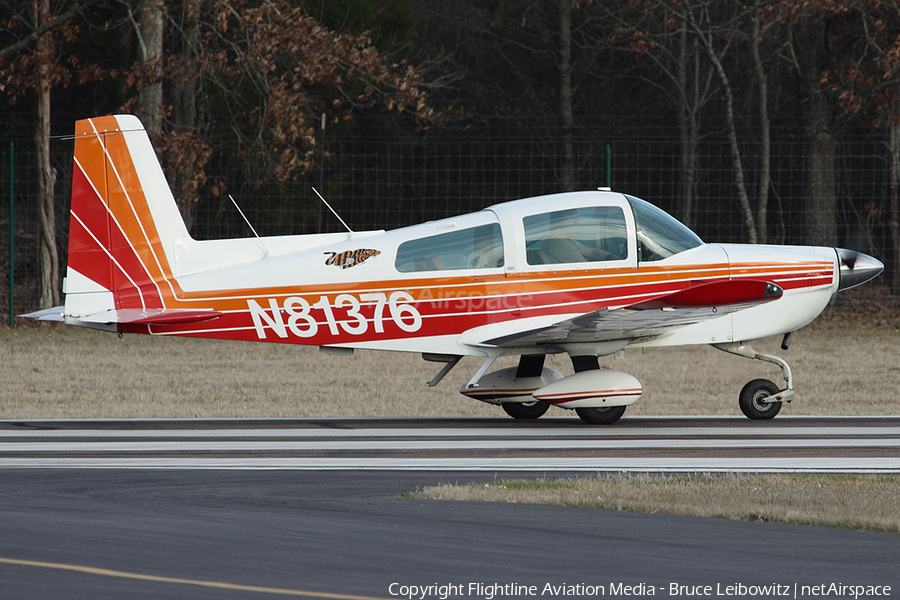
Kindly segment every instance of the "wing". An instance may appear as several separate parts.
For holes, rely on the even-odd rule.
[[[598,342],[656,337],[669,330],[715,318],[780,298],[784,291],[775,284],[760,280],[743,279],[710,282],[696,281],[690,287],[653,299],[614,309],[603,308],[547,326],[535,328],[485,340],[480,345],[499,347],[532,346]]]

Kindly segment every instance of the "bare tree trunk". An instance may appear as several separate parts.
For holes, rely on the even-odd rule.
[[[162,122],[161,107],[163,103],[163,93],[161,75],[163,48],[164,16],[159,0],[143,0],[138,6],[138,16],[139,22],[136,28],[140,61],[145,70],[145,79],[148,83],[140,89],[138,101],[138,115],[147,131],[152,135],[159,135],[162,131]]]
[[[892,293],[900,296],[900,122],[891,126],[890,137],[891,169],[890,174],[890,240],[891,246],[887,254],[887,277],[890,283]]]
[[[37,81],[36,89],[38,118],[35,133],[38,161],[38,199],[40,231],[41,281],[40,308],[50,308],[60,304],[58,253],[56,240],[55,191],[56,173],[51,164],[50,147],[50,64],[54,59],[50,34],[46,33],[37,43],[37,53],[40,63],[35,74]],[[50,4],[49,0],[38,0],[35,4],[35,22],[38,27],[49,17]]]
[[[681,152],[682,179],[681,208],[681,220],[687,227],[692,227],[696,187],[697,149],[697,139],[698,125],[696,115],[696,107],[698,103],[699,76],[696,49],[690,53],[686,26],[682,24],[679,33],[678,59],[676,65],[677,86],[680,91],[678,121]],[[688,79],[688,65],[689,55],[693,57],[694,62],[693,77],[694,81],[689,86]],[[690,92],[692,98],[687,97]]]
[[[836,143],[832,130],[833,122],[833,112],[820,81],[820,76],[829,59],[825,35],[825,22],[814,16],[803,18],[796,27],[794,48],[804,94],[801,107],[808,143],[806,160],[807,182],[804,200],[804,240],[808,245],[837,246],[835,165]]]
[[[710,60],[723,86],[726,98],[726,123],[733,166],[735,173],[735,183],[738,193],[740,207],[743,215],[749,243],[753,244],[757,243],[757,233],[753,214],[746,189],[740,149],[738,143],[735,125],[733,91],[730,83],[721,61],[712,44],[712,37],[711,33],[703,31],[696,22],[692,13],[688,11],[688,16],[691,26],[704,45]]]
[[[561,180],[561,185],[564,191],[571,191],[575,187],[573,138],[574,130],[571,54],[571,0],[558,0],[559,10],[560,60],[560,106],[562,121],[562,132],[564,153]]]
[[[759,16],[755,10],[751,14],[753,29],[751,43],[751,51],[759,89],[759,115],[761,134],[761,148],[760,167],[757,195],[757,206],[756,219],[758,239],[759,243],[768,243],[767,215],[768,209],[768,196],[771,173],[771,158],[770,122],[768,114],[767,93],[767,79],[759,53],[760,27]],[[755,4],[755,8],[759,9],[759,0]]]
[[[807,189],[804,202],[805,238],[806,243],[814,245],[837,246],[835,174],[834,176],[836,144],[831,128],[832,110],[820,89],[808,98],[808,108],[805,113],[807,135],[810,143],[806,160],[807,180]]]
[[[176,77],[172,82],[173,106],[172,118],[175,129],[179,132],[195,133],[197,128],[196,117],[197,76],[195,71],[191,76]],[[186,72],[189,67],[197,70],[200,50],[199,12],[201,0],[185,0],[183,7],[182,69]],[[179,202],[180,210],[188,232],[194,223],[196,202],[190,199]],[[176,172],[172,176],[172,187],[177,198],[185,185],[186,175]]]

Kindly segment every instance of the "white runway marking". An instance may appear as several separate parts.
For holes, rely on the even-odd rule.
[[[786,426],[749,424],[743,420],[709,422],[709,428],[699,419],[684,427],[646,426],[660,420],[636,419],[632,426],[600,427],[542,427],[538,424],[516,424],[505,427],[459,427],[459,421],[447,421],[455,426],[416,428],[417,420],[391,421],[397,427],[388,427],[376,420],[332,420],[326,428],[318,421],[294,421],[291,428],[253,428],[254,423],[269,425],[270,421],[225,421],[204,424],[216,429],[190,429],[184,422],[160,420],[92,423],[43,420],[35,430],[36,422],[0,422],[0,468],[380,470],[660,472],[790,472],[900,473],[900,418],[857,420],[834,417],[805,421],[798,418]]]
[[[334,458],[89,458],[42,458],[4,459],[1,467],[10,468],[154,469],[299,470],[343,470],[500,471],[533,472],[565,471],[594,472],[751,473],[847,473],[900,474],[900,458],[869,458],[859,461],[836,458],[582,458],[562,457],[558,458],[537,457],[533,458],[387,458],[381,459],[359,458],[340,459]]]
[[[826,436],[900,435],[900,425],[891,427],[876,426],[816,427],[649,427],[607,428],[532,429],[488,428],[362,428],[330,429],[326,428],[284,429],[166,429],[140,430],[74,429],[42,429],[0,430],[0,438],[175,438],[222,438],[303,438],[307,437],[324,438],[415,437],[419,438],[436,437],[579,437],[643,437],[712,436]]]
[[[188,441],[129,442],[36,442],[0,443],[0,454],[19,453],[65,453],[72,452],[99,453],[106,452],[129,453],[170,452],[252,452],[271,451],[292,452],[315,451],[360,451],[459,450],[498,450],[637,449],[764,448],[835,448],[900,447],[900,438],[850,438],[778,439],[654,439],[645,440],[638,439],[622,440],[497,440],[369,441],[246,441],[224,442]]]

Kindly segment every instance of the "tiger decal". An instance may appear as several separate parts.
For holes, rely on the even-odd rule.
[[[345,269],[355,266],[374,256],[381,254],[380,250],[370,249],[357,249],[340,253],[332,252],[325,252],[324,255],[331,255],[326,259],[325,264],[329,266],[336,266]]]

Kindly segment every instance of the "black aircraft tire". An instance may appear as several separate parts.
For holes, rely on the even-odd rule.
[[[768,420],[773,418],[781,411],[782,402],[774,402],[766,403],[761,400],[780,391],[777,385],[770,381],[765,379],[756,379],[747,383],[741,391],[739,399],[740,408],[744,415],[753,420]]]
[[[550,404],[542,401],[532,401],[534,402],[516,403],[503,403],[501,406],[508,415],[516,419],[537,419],[548,411]]]
[[[612,424],[619,420],[626,410],[627,406],[614,406],[606,408],[579,408],[575,409],[579,417],[586,423],[594,425],[607,425]]]

